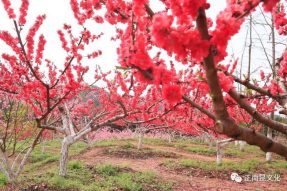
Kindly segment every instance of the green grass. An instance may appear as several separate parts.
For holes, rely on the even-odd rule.
[[[212,156],[216,156],[216,150],[211,148],[211,149],[204,147],[188,147],[186,148],[185,149],[185,150],[190,152],[192,153],[196,153],[201,155]]]
[[[228,148],[224,148],[223,151],[224,155],[234,157],[243,157],[250,152],[245,151],[247,150],[241,151],[240,152],[239,148],[228,147],[226,147]]]
[[[110,139],[106,140],[103,140],[94,142],[92,145],[94,147],[108,147],[120,145],[131,144],[131,142],[135,142],[137,140],[135,139]]]
[[[68,174],[65,178],[57,175],[57,169],[54,168],[43,174],[37,177],[32,177],[30,181],[40,184],[47,184],[50,188],[65,189],[71,189],[85,191],[118,190],[134,191],[151,190],[165,190],[167,191],[172,190],[172,183],[160,180],[155,174],[148,172],[133,172],[135,171],[127,172],[124,168],[105,164],[101,165],[97,165],[92,168],[83,164],[79,161],[71,161],[68,165]]]
[[[171,147],[180,148],[184,148],[190,146],[191,144],[194,145],[209,145],[201,140],[193,139],[175,139],[170,143],[169,144],[168,140],[157,138],[144,138],[144,143],[153,145],[162,146]]]
[[[216,171],[233,170],[233,171],[245,173],[254,171],[260,164],[260,162],[256,160],[248,160],[240,162],[233,162],[227,161],[218,166],[215,162],[204,161],[189,159],[181,159],[183,160],[176,161],[168,160],[164,162],[164,165],[169,168],[187,168],[193,169],[191,168],[197,169],[201,169],[207,171]]]
[[[57,175],[50,175],[53,177],[49,178],[49,182],[45,182],[45,179],[41,181],[47,183],[50,187],[60,189],[75,189],[79,190],[83,189],[84,185],[81,181],[77,179],[67,178],[61,177]],[[48,181],[47,179],[46,181]]]
[[[193,139],[192,138],[191,143],[195,144],[204,145],[208,145],[208,143],[205,143],[207,142],[201,139],[195,139],[197,138]]]
[[[144,138],[143,143],[146,144],[161,146],[164,146],[171,147],[175,144],[173,143],[169,143],[168,140],[165,140],[157,138]],[[137,141],[136,138],[135,141]]]
[[[134,149],[135,147],[131,142],[127,142],[120,147],[123,149]]]
[[[255,159],[249,159],[251,160],[246,160],[239,162],[233,162],[227,161],[229,162],[224,162],[219,166],[218,167],[215,163],[214,165],[217,170],[232,170],[238,172],[246,173],[253,172],[260,166],[260,164],[262,163]]]
[[[108,164],[109,165],[99,165],[95,167],[95,172],[98,174],[105,176],[112,176],[116,175],[119,171],[119,168]]]
[[[244,161],[237,162],[229,161],[225,161],[220,165],[216,165],[215,160],[214,162],[197,160],[191,159],[182,159],[178,161],[172,160],[166,160],[163,164],[167,167],[173,169],[179,168],[196,169],[201,169],[207,171],[232,171],[244,173],[249,173],[256,172],[257,170],[269,172],[279,172],[279,173],[287,170],[287,163],[284,161],[270,162],[272,163],[263,162],[256,159],[242,160]]]
[[[223,153],[224,156],[229,157],[237,157],[241,158],[250,156],[250,155],[258,157],[264,157],[265,153],[261,151],[258,147],[254,146],[248,145],[245,146],[243,151],[240,151],[238,146],[236,146],[232,143],[229,144],[222,149]],[[212,156],[216,156],[216,151],[215,147],[211,148],[209,148],[208,144],[200,143],[196,145],[189,146],[188,143],[175,143],[175,146],[181,149],[192,153],[196,153],[201,155]]]
[[[264,166],[263,167],[267,169],[273,173],[279,174],[284,173],[286,173],[287,169],[287,162],[285,161],[271,161],[273,162],[268,162],[264,163]]]
[[[7,179],[5,175],[1,173],[0,174],[0,188],[7,184]]]
[[[56,139],[51,141],[46,141],[36,146],[32,153],[31,158],[32,161],[33,159],[33,162],[37,162],[43,159],[44,158],[50,157],[50,155],[56,156],[60,156],[61,145],[61,141],[60,139]],[[69,147],[69,153],[72,157],[72,155],[76,155],[80,153],[85,150],[89,146],[85,143],[80,141],[73,144]]]
[[[55,154],[54,154],[47,152],[43,152],[39,150],[34,150],[34,153],[33,151],[30,157],[30,162],[33,163],[42,162],[50,158],[54,158],[55,156]],[[56,155],[56,157],[57,159],[59,156],[58,152]]]
[[[79,169],[83,169],[84,167],[83,163],[80,163],[82,162],[75,160],[73,160],[69,162],[68,165],[68,169],[75,170]]]
[[[37,176],[30,177],[29,183],[30,182],[32,182],[38,184],[45,184],[49,186],[51,188],[64,189],[68,189],[83,190],[89,183],[93,178],[92,171],[85,167],[85,165],[79,161],[70,161],[68,164],[68,173],[67,177],[62,177],[58,175],[58,169],[56,165],[52,166],[48,171],[44,172]]]
[[[225,147],[223,151],[225,155],[230,156],[242,158],[243,157],[247,157],[251,155],[258,157],[262,157],[264,158],[265,153],[258,148],[258,147],[250,145],[245,145],[244,150],[242,151],[239,150],[239,146],[236,146],[232,143]]]
[[[161,182],[155,174],[150,172],[121,172],[121,169],[117,167],[105,166],[103,167],[105,168],[99,168],[101,169],[100,174],[105,176],[105,181],[101,182],[100,185],[102,187],[106,187],[110,190],[116,189],[120,189],[130,191],[151,190],[172,190],[172,183],[170,182]]]
[[[265,166],[272,168],[278,168],[287,169],[287,162],[285,161],[273,161],[269,163],[264,164],[266,165]]]
[[[196,143],[196,139],[195,141],[191,140],[184,140],[173,143],[175,144],[172,146],[189,152],[207,156],[216,156],[216,151],[215,147],[209,148],[208,144],[206,143],[200,142]],[[229,144],[222,149],[223,153],[224,156],[229,157],[237,157],[239,158],[248,157],[251,155],[255,157],[263,157],[264,159],[265,153],[255,146],[247,145],[245,146],[243,151],[240,151],[238,146],[236,146],[232,143]]]

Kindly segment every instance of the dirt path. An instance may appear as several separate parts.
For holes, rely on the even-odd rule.
[[[285,176],[279,183],[270,181],[262,182],[251,182],[237,183],[230,180],[226,180],[217,178],[213,178],[197,176],[189,176],[168,170],[161,165],[167,158],[157,158],[139,159],[121,158],[103,154],[104,148],[93,148],[85,152],[80,155],[72,158],[83,161],[86,165],[106,164],[117,165],[121,166],[128,167],[136,171],[149,171],[153,172],[157,174],[162,178],[166,180],[171,180],[175,182],[174,190],[179,191],[186,191],[193,190],[191,191],[214,190],[228,190],[232,191],[251,190],[266,190],[283,191],[287,190],[287,180]],[[160,146],[155,146],[147,145],[148,148],[156,149],[164,151],[173,152],[186,158],[202,160],[210,161],[214,161],[214,157],[204,156],[202,155],[189,153],[184,151],[180,151],[175,148]]]

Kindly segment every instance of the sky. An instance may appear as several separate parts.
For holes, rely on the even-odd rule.
[[[66,23],[76,27],[76,21],[70,8],[70,0],[30,0],[30,5],[27,20],[27,26],[31,26],[33,23],[37,15],[46,14],[47,18],[44,23],[40,31],[40,33],[44,34],[47,40],[47,45],[44,53],[45,57],[53,61],[57,66],[62,67],[66,53],[61,49],[61,45],[56,31],[61,28],[65,22]],[[117,63],[116,47],[118,46],[118,42],[109,41],[110,39],[115,33],[115,27],[108,24],[96,24],[93,22],[88,22],[85,26],[98,34],[102,31],[105,35],[100,38],[96,43],[90,46],[88,50],[93,50],[98,49],[102,50],[103,55],[92,61],[85,61],[85,65],[87,65],[93,70],[98,63],[104,71],[108,71],[114,68]],[[249,45],[244,43],[246,34],[249,29],[247,24],[243,25],[239,34],[233,37],[229,44],[228,51],[230,56],[224,61],[228,63],[233,55],[233,60],[237,58],[241,58],[244,47]],[[258,40],[258,35],[257,37],[254,31],[253,38],[254,36],[254,49],[252,59],[254,63],[251,68],[254,70],[258,69],[268,70],[268,66],[262,50],[262,47]],[[215,21],[216,16],[220,11],[224,9],[226,5],[225,0],[208,0],[212,7],[207,11],[207,15]],[[2,30],[6,30],[13,31],[13,24],[11,20],[9,20],[1,3],[0,4],[0,24]],[[264,41],[264,46],[270,51],[270,42],[267,29],[261,26],[254,26]],[[157,0],[150,0],[151,6],[155,12],[163,9],[162,4]],[[11,1],[16,11],[20,5],[19,1]],[[91,72],[85,76],[88,81],[92,81],[93,77],[93,73]],[[258,20],[263,19],[260,15],[260,11],[257,11],[254,17]],[[2,48],[4,45],[0,43],[0,54],[8,50]],[[244,63],[246,63],[247,53],[246,48],[243,58]],[[75,35],[79,30],[81,28],[73,27]],[[284,47],[284,46],[278,47],[278,55]],[[23,33],[25,34],[29,27],[25,27]]]

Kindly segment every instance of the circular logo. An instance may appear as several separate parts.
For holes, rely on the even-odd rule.
[[[242,180],[242,176],[241,178],[238,173],[232,173],[230,177],[231,177],[231,180],[239,183],[242,182],[243,178]]]

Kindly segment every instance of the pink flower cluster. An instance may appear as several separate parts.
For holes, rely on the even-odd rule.
[[[41,15],[37,17],[35,22],[33,26],[29,29],[28,34],[26,38],[27,42],[27,57],[30,61],[31,60],[33,59],[34,47],[35,42],[34,41],[35,36],[37,32],[43,23],[44,19],[45,21],[46,16],[45,15]]]
[[[38,46],[37,48],[35,62],[39,64],[41,64],[41,62],[43,58],[43,53],[46,42],[45,37],[42,35],[40,35],[38,42]]]
[[[186,58],[190,57],[196,61],[200,61],[207,56],[209,51],[210,43],[206,40],[201,39],[198,30],[194,28],[180,27],[171,27],[174,21],[174,17],[170,15],[166,15],[168,14],[164,12],[157,14],[153,17],[152,28],[151,26],[152,41],[155,45],[166,50],[170,54],[176,54],[178,60],[185,62]]]
[[[10,0],[2,0],[3,6],[4,4],[4,9],[5,9],[10,19],[15,19],[16,18],[16,14],[14,12],[13,7],[12,9]]]
[[[15,53],[20,56],[21,56],[21,50],[18,45],[18,39],[13,37],[8,31],[1,31],[0,34],[0,40],[1,40],[7,44],[14,52]]]
[[[228,92],[233,88],[234,88],[234,80],[232,76],[227,76],[223,74],[225,73],[220,72],[218,73],[219,81],[223,91]]]
[[[27,12],[29,5],[29,0],[22,0],[22,3],[20,9],[20,14],[19,19],[18,21],[19,25],[25,25],[26,21]]]
[[[283,4],[278,4],[277,8],[274,8],[272,13],[273,13],[274,22],[275,26],[278,31],[279,34],[282,35],[287,35],[287,20],[285,11],[284,6]]]
[[[167,85],[163,87],[163,98],[167,100],[169,103],[173,104],[179,102],[181,99],[182,94],[181,91],[181,87],[178,85]]]

